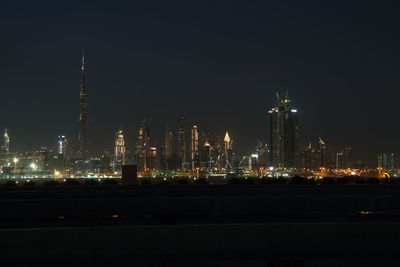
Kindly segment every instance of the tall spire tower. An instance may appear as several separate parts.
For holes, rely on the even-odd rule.
[[[87,118],[88,112],[86,100],[87,93],[86,86],[86,77],[85,60],[84,49],[82,55],[81,75],[80,94],[80,106],[79,123],[78,146],[78,158],[84,160],[88,158],[88,127]]]

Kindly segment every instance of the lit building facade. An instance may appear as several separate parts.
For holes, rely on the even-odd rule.
[[[327,161],[326,148],[326,144],[320,137],[319,140],[319,144],[320,160],[320,167],[327,167]]]
[[[297,109],[294,108],[291,101],[286,93],[285,97],[280,97],[277,93],[278,102],[278,106],[268,111],[270,118],[270,146],[272,150],[270,163],[271,162],[273,167],[280,168],[295,168],[296,166],[298,155],[298,128]]]
[[[149,157],[150,153],[150,128],[149,121],[145,120],[142,123],[140,128],[138,132],[138,139],[136,149],[136,162],[138,167],[138,171],[145,172],[148,170]]]
[[[231,165],[232,159],[232,141],[227,131],[224,138],[224,152],[225,166],[224,166],[226,170],[228,170],[232,169],[232,163]]]
[[[67,155],[68,145],[68,140],[65,135],[60,135],[59,137],[58,135],[57,148],[57,154],[62,155],[65,157]]]
[[[168,124],[165,129],[164,138],[163,157],[164,165],[164,169],[166,170],[170,170],[174,167],[172,159],[173,159],[173,134],[171,129]]]
[[[121,164],[119,165],[123,165],[125,164],[126,148],[125,143],[124,134],[122,129],[119,129],[116,134],[115,141],[114,158],[115,162]]]
[[[258,162],[257,167],[259,169],[266,169],[270,166],[269,162],[270,156],[269,158],[270,152],[269,148],[267,144],[263,144],[261,141],[258,141],[257,150],[258,159],[257,164]]]
[[[187,152],[186,135],[185,122],[185,118],[183,117],[179,117],[178,120],[178,126],[177,130],[178,136],[178,156],[179,168],[184,171],[187,167]]]
[[[194,172],[199,165],[199,136],[198,127],[195,125],[193,125],[191,131],[191,168]]]

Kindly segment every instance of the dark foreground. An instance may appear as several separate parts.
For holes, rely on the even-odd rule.
[[[88,186],[43,188],[10,188],[0,190],[0,247],[2,264],[64,266],[288,266],[399,266],[398,245],[400,238],[400,185],[333,185],[327,186],[297,185],[176,185],[172,186],[92,187]]]

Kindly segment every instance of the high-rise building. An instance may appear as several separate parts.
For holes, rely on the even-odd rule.
[[[269,167],[269,154],[270,152],[267,144],[264,144],[259,140],[258,139],[257,150],[258,159],[257,164],[258,162],[257,168],[261,169],[261,168],[265,169]]]
[[[320,158],[320,166],[318,167],[326,167],[327,163],[326,152],[326,144],[319,136],[319,140],[318,144],[319,142]]]
[[[172,143],[173,138],[173,134],[171,129],[168,124],[165,129],[164,140],[164,156],[165,160],[171,160],[173,152]]]
[[[209,163],[210,151],[209,137],[207,133],[203,132],[202,131],[199,135],[199,167],[204,170],[207,170],[208,168]]]
[[[286,93],[285,97],[281,97],[277,93],[278,106],[268,111],[270,118],[270,146],[272,151],[271,156],[271,160],[272,166],[279,168],[295,168],[298,155],[298,132],[297,109],[294,108],[291,101]]]
[[[80,110],[79,119],[78,148],[78,158],[84,160],[88,159],[88,121],[87,123],[88,110],[86,100],[87,93],[86,86],[86,77],[85,56],[83,51],[82,58],[81,73],[80,96]]]
[[[100,158],[99,166],[100,170],[99,171],[104,174],[107,174],[111,172],[111,160],[110,153],[108,151],[104,151],[101,157]]]
[[[232,158],[232,141],[227,131],[224,138],[224,151],[225,165],[225,169],[229,170],[230,169],[232,168],[231,162]]]
[[[213,165],[212,151],[212,147],[208,140],[207,140],[204,142],[203,149],[205,161],[205,165],[204,166],[209,173],[212,171]]]
[[[147,171],[150,152],[150,128],[149,124],[150,122],[146,120],[143,120],[143,121],[140,128],[139,128],[137,145],[136,148],[136,162],[138,167],[138,171],[144,172]]]
[[[54,168],[55,169],[62,169],[66,168],[69,164],[69,160],[71,159],[71,150],[68,138],[64,135],[59,135],[58,138],[57,143],[56,152],[53,156],[51,164]]]
[[[66,154],[67,156],[68,144],[68,140],[65,135],[60,135],[59,137],[58,135],[57,148],[57,154],[62,155],[63,155],[65,159]]]
[[[178,154],[179,168],[183,170],[187,169],[187,150],[186,139],[185,122],[185,118],[183,117],[179,117],[178,120],[178,130],[177,128],[178,134]]]
[[[164,140],[163,147],[159,146],[158,150],[159,150],[158,156],[161,157],[160,164],[165,172],[167,170],[172,170],[176,168],[178,168],[177,158],[177,154],[173,152],[173,134],[172,130],[168,124],[165,129],[164,136]]]
[[[191,168],[193,172],[198,166],[199,156],[199,138],[198,127],[195,125],[193,125],[191,131]]]
[[[377,167],[383,168],[385,170],[392,170],[396,167],[394,166],[395,164],[394,160],[395,156],[394,153],[384,153],[382,154],[378,154],[378,163]]]
[[[8,133],[8,129],[6,128],[3,135],[3,153],[9,153],[10,151],[10,138]]]
[[[153,146],[149,148],[149,154],[147,158],[147,166],[148,170],[155,170],[159,167],[157,154],[158,155],[157,147]]]
[[[116,133],[115,141],[114,160],[120,164],[118,165],[124,165],[125,163],[125,157],[126,149],[125,145],[124,134],[122,129],[119,129]]]
[[[344,160],[344,168],[352,168],[354,167],[353,152],[353,148],[351,146],[347,146],[344,151],[344,156],[343,154]]]
[[[156,170],[161,171],[166,171],[167,169],[167,163],[165,159],[165,154],[164,147],[162,143],[156,143],[155,150],[156,148]]]

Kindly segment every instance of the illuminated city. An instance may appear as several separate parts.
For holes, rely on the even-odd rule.
[[[267,118],[269,131],[263,141],[256,141],[257,145],[251,155],[244,155],[235,149],[235,144],[241,141],[232,139],[228,131],[224,133],[203,131],[199,123],[189,124],[187,118],[182,116],[177,119],[176,128],[166,125],[163,138],[157,140],[151,135],[155,130],[162,132],[162,129],[152,129],[152,118],[143,120],[137,133],[126,134],[121,127],[116,133],[114,151],[96,155],[89,150],[90,139],[88,122],[93,115],[89,111],[87,100],[93,92],[87,90],[85,56],[83,51],[81,66],[81,81],[79,99],[80,108],[79,113],[77,137],[75,141],[73,136],[59,135],[56,144],[30,151],[22,152],[13,151],[13,142],[7,127],[4,131],[1,158],[1,179],[19,178],[25,179],[40,178],[120,178],[122,165],[137,165],[138,177],[147,178],[163,178],[184,177],[192,179],[215,177],[223,178],[240,177],[286,177],[301,176],[314,179],[329,177],[357,176],[379,178],[393,178],[400,176],[395,165],[396,157],[392,152],[377,155],[376,166],[370,167],[355,158],[353,148],[349,146],[339,148],[331,147],[321,138],[304,143],[299,142],[299,119],[301,111],[290,97],[288,88],[276,93],[276,107],[266,109],[265,116]],[[124,140],[128,137],[136,139],[136,147],[127,147]]]
[[[400,238],[400,136],[399,109],[400,37],[400,1],[261,1],[257,0],[219,1],[13,0],[0,0],[0,87],[1,93],[0,116],[0,266],[89,267],[400,267],[398,248]]]

